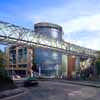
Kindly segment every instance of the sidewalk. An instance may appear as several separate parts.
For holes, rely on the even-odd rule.
[[[17,95],[25,92],[27,90],[24,88],[18,88],[16,89],[6,90],[2,92],[0,92],[0,100],[3,99],[5,100],[5,98]]]
[[[58,80],[61,82],[73,84],[80,85],[93,87],[100,88],[100,82],[90,81],[78,81],[72,80],[74,81],[64,80]]]
[[[84,81],[80,80],[82,81],[78,80],[70,80],[56,79],[40,79],[40,81],[53,81],[62,82],[70,84],[80,85],[93,87],[100,88],[100,81]]]

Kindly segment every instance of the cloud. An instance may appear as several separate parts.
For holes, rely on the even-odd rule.
[[[58,1],[52,1],[54,2],[50,1],[46,3],[45,1],[45,3],[37,1],[37,2],[32,1],[24,3],[24,4],[22,7],[23,1],[22,4],[17,4],[17,6],[16,7],[16,3],[11,5],[7,8],[3,7],[2,9],[6,8],[4,9],[6,10],[2,10],[2,13],[0,11],[0,13],[2,16],[10,16],[9,19],[11,18],[11,20],[8,22],[17,23],[18,25],[22,25],[26,27],[28,27],[27,26],[32,28],[33,30],[33,25],[29,25],[33,23],[44,22],[50,22],[61,25],[63,28],[64,32],[64,36],[63,36],[65,40],[70,42],[73,43],[86,47],[88,46],[88,47],[96,49],[99,49],[100,47],[99,45],[100,41],[98,37],[100,37],[100,16],[99,12],[100,8],[100,1],[98,0],[90,0],[92,1],[86,0],[63,0],[59,2]],[[8,8],[10,8],[8,14],[8,15],[7,14]],[[13,18],[13,21],[10,21],[12,20]],[[1,14],[3,13],[5,14]],[[55,5],[54,3],[55,2]],[[7,4],[8,6],[8,3]],[[84,35],[81,35],[82,34]]]
[[[80,45],[85,47],[97,50],[100,50],[100,44],[99,46],[100,42],[100,37],[99,39],[100,35],[100,14],[95,14],[97,15],[87,16],[81,16],[78,18],[73,19],[66,22],[62,24],[65,35],[64,33],[64,40]]]
[[[81,16],[78,18],[70,20],[62,24],[64,30],[66,34],[71,33],[75,33],[79,31],[85,30],[86,31],[100,31],[100,14],[96,14],[98,15],[88,16],[82,16],[84,17]]]
[[[100,37],[100,14],[95,14],[97,15],[87,16],[80,16],[76,18],[74,18],[68,21],[64,22],[64,23],[60,21],[58,22],[60,26],[61,25],[63,28],[64,34],[63,38],[64,36],[64,40],[69,42],[74,43],[78,45],[93,49],[98,50],[100,50],[100,45],[99,47],[100,39],[97,37]],[[48,17],[46,18],[47,17],[43,18],[41,15],[41,17],[38,16],[34,17],[35,21],[36,22],[44,21],[48,21],[49,19]],[[47,18],[48,20],[46,20]]]
[[[85,47],[97,50],[100,50],[100,44],[99,46],[100,42],[100,41],[99,37],[96,37],[89,39],[84,42],[83,40],[83,44]]]

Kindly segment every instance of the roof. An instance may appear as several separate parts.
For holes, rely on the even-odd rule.
[[[37,23],[33,26],[36,28],[39,27],[37,28],[41,27],[45,27],[54,28],[59,30],[62,31],[62,27],[59,25],[51,23],[45,22],[39,22],[41,23]]]

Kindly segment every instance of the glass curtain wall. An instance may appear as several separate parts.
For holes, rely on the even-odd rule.
[[[54,77],[58,76],[59,72],[58,73],[59,67],[61,67],[62,57],[61,59],[61,54],[57,52],[51,50],[47,48],[46,49],[44,48],[35,48],[35,61],[38,67],[37,68],[41,76],[45,76]],[[48,38],[55,39],[58,41],[61,41],[62,39],[62,31],[60,31],[60,30],[53,27],[54,28],[50,27],[48,26],[50,25],[44,26],[43,24],[45,23],[41,23],[41,25],[37,27],[35,25],[35,30],[36,34],[39,34],[44,36]]]

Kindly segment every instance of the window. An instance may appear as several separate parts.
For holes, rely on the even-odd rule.
[[[55,52],[53,52],[53,56],[52,54],[54,60],[56,60],[58,58],[58,54]]]
[[[27,64],[22,64],[20,65],[19,66],[19,67],[24,68],[28,67],[27,66]]]
[[[57,38],[58,36],[58,31],[55,29],[51,29],[51,34],[53,38]]]

